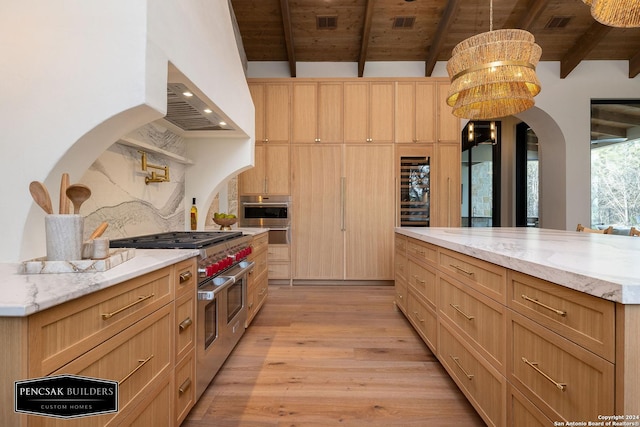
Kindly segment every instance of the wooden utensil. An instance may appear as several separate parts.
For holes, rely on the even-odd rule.
[[[74,207],[74,214],[79,214],[80,208],[82,204],[91,196],[91,190],[86,186],[82,184],[74,184],[69,186],[66,190],[66,195],[71,201]]]
[[[69,185],[69,173],[63,173],[61,179],[60,189],[59,204],[59,214],[69,214],[70,210],[70,201],[66,195],[66,190]]]
[[[108,222],[103,222],[97,227],[91,235],[90,234],[89,240],[92,240],[102,236],[102,235],[108,226]]]
[[[53,210],[50,197],[48,191],[44,185],[44,184],[38,181],[34,181],[30,183],[29,188],[31,194],[35,202],[48,214],[53,214]]]

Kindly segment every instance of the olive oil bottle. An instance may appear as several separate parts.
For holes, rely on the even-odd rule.
[[[192,198],[192,206],[190,212],[190,226],[191,230],[197,230],[197,213],[198,215],[196,203],[196,198]]]

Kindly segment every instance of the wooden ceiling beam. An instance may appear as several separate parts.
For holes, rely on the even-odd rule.
[[[529,6],[525,12],[522,16],[517,26],[517,28],[529,31],[532,26],[547,6],[550,0],[532,0],[529,5]]]
[[[425,68],[425,76],[430,77],[436,64],[445,39],[446,34],[448,34],[453,21],[453,19],[459,7],[461,0],[449,0],[439,22],[426,59]]]
[[[373,6],[374,0],[367,0],[363,29],[360,52],[358,62],[358,77],[363,77],[365,64],[366,63],[368,46],[369,42],[370,35],[372,23],[373,10]]]
[[[619,123],[631,126],[637,126],[639,121],[639,114],[621,112],[617,111],[611,111],[603,109],[597,108],[601,105],[595,103],[592,107],[591,115],[592,119],[602,120],[603,121]],[[606,107],[608,104],[600,104]]]
[[[290,14],[289,4],[288,0],[280,0],[281,11],[283,24],[285,42],[287,51],[287,55],[289,64],[290,72],[291,77],[296,77],[296,63],[291,21]]]
[[[595,48],[598,44],[612,29],[612,27],[604,25],[596,21],[594,21],[590,28],[580,37],[573,47],[569,49],[568,53],[562,58],[561,63],[560,77],[563,78],[567,77],[570,72],[577,67],[582,60],[587,56],[589,52]]]
[[[616,137],[626,137],[627,135],[626,128],[624,128],[608,125],[597,124],[591,123],[591,132],[597,134],[606,135]]]
[[[640,72],[640,51],[633,56],[633,57],[629,59],[629,78],[633,78],[637,76]]]

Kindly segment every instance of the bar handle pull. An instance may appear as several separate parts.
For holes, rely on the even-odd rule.
[[[131,303],[114,311],[109,313],[105,313],[101,314],[101,315],[104,321],[123,311],[136,305],[141,303],[146,300],[152,298],[155,294],[154,293],[144,296],[139,296],[138,299]]]

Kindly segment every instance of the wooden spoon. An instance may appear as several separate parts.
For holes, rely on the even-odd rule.
[[[53,214],[53,210],[51,200],[48,191],[44,185],[44,184],[38,181],[34,181],[30,183],[29,188],[31,194],[35,202],[48,214]]]
[[[70,202],[66,194],[66,190],[69,185],[69,173],[63,173],[61,179],[60,191],[59,200],[59,214],[69,214],[70,210]]]
[[[69,186],[66,190],[66,195],[71,201],[74,207],[74,214],[79,214],[80,208],[82,204],[91,196],[91,190],[86,186],[82,184],[74,184]]]
[[[102,235],[108,226],[108,222],[102,222],[94,231],[90,236],[88,240],[92,240],[102,236]]]

